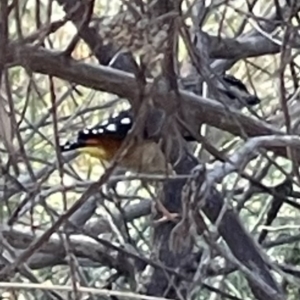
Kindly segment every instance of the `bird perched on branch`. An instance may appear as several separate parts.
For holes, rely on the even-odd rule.
[[[89,127],[79,131],[74,141],[69,141],[61,146],[61,151],[64,152],[74,150],[81,152],[100,159],[103,163],[111,162],[117,152],[121,146],[123,141],[132,128],[134,123],[133,114],[129,109],[118,114],[114,114],[107,119],[103,120],[100,124],[93,127]],[[154,139],[149,137],[146,130],[142,130],[142,141],[138,142],[133,142],[129,147],[123,156],[120,161],[119,166],[132,171],[143,173],[170,174],[171,172],[170,167],[158,143]]]

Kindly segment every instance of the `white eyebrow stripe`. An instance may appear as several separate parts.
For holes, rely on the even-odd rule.
[[[126,118],[121,119],[120,123],[124,125],[132,124],[131,123],[131,119],[128,117],[124,117]]]
[[[113,132],[117,131],[117,127],[116,124],[112,123],[110,125],[109,123],[106,127],[106,130]]]

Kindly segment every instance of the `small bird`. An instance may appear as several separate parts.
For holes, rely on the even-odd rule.
[[[107,119],[103,120],[100,124],[93,127],[89,127],[79,131],[75,140],[73,141],[68,141],[59,147],[62,152],[74,150],[84,153],[97,158],[106,164],[112,161],[122,144],[122,143],[133,126],[134,120],[131,110],[127,110],[117,114],[114,114]],[[146,129],[142,133],[142,141],[134,141],[121,159],[119,166],[128,170],[141,173],[156,174],[171,174],[172,171],[160,146],[153,138],[149,138]]]
[[[220,80],[216,80],[216,88],[219,92],[219,97],[218,101],[227,106],[234,109],[241,110],[245,107],[251,107],[256,105],[261,102],[260,98],[250,93],[245,85],[242,81],[231,75],[227,74],[220,75]],[[214,127],[208,126],[201,126],[201,131],[204,136],[210,140],[210,144],[214,145],[219,150],[226,139],[226,133],[224,136],[224,131]],[[196,77],[191,75],[181,79],[181,86],[185,89],[193,92],[196,94],[202,95],[202,85],[199,84],[199,79]],[[211,161],[214,157],[202,147],[199,157],[201,161],[206,162]],[[211,96],[208,90],[208,97]]]
[[[229,106],[237,109],[241,109],[246,106],[254,106],[260,103],[261,101],[257,96],[250,93],[247,88],[243,82],[232,75],[226,74],[222,74],[219,81],[215,81],[218,83],[216,87],[219,91],[219,92],[225,96],[222,100],[222,103],[226,103]],[[202,95],[202,90],[198,90],[202,88],[198,83],[199,79],[196,77],[191,75],[181,79],[180,82],[182,87],[187,90],[195,93],[196,94]]]

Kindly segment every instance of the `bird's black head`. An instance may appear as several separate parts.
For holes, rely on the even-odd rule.
[[[243,82],[239,80],[233,76],[232,75],[224,74],[222,77],[223,82],[224,81],[225,85],[221,84],[218,88],[222,93],[226,94],[228,98],[237,103],[233,106],[237,106],[237,108],[240,108],[246,105],[251,106],[257,105],[262,101],[255,95],[250,94]]]

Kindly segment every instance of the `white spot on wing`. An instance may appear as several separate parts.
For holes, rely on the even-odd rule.
[[[109,122],[107,119],[105,120],[101,123],[101,126],[106,126]]]
[[[92,134],[97,135],[98,134],[98,130],[97,129],[93,129],[92,132]]]
[[[121,119],[120,123],[124,125],[132,124],[131,123],[131,119],[128,117],[124,117],[126,118]]]
[[[116,124],[110,123],[112,124],[109,124],[106,128],[106,130],[113,132],[114,132],[118,129],[117,128]]]
[[[85,134],[89,134],[90,130],[86,128],[86,129],[83,130],[84,135]]]

